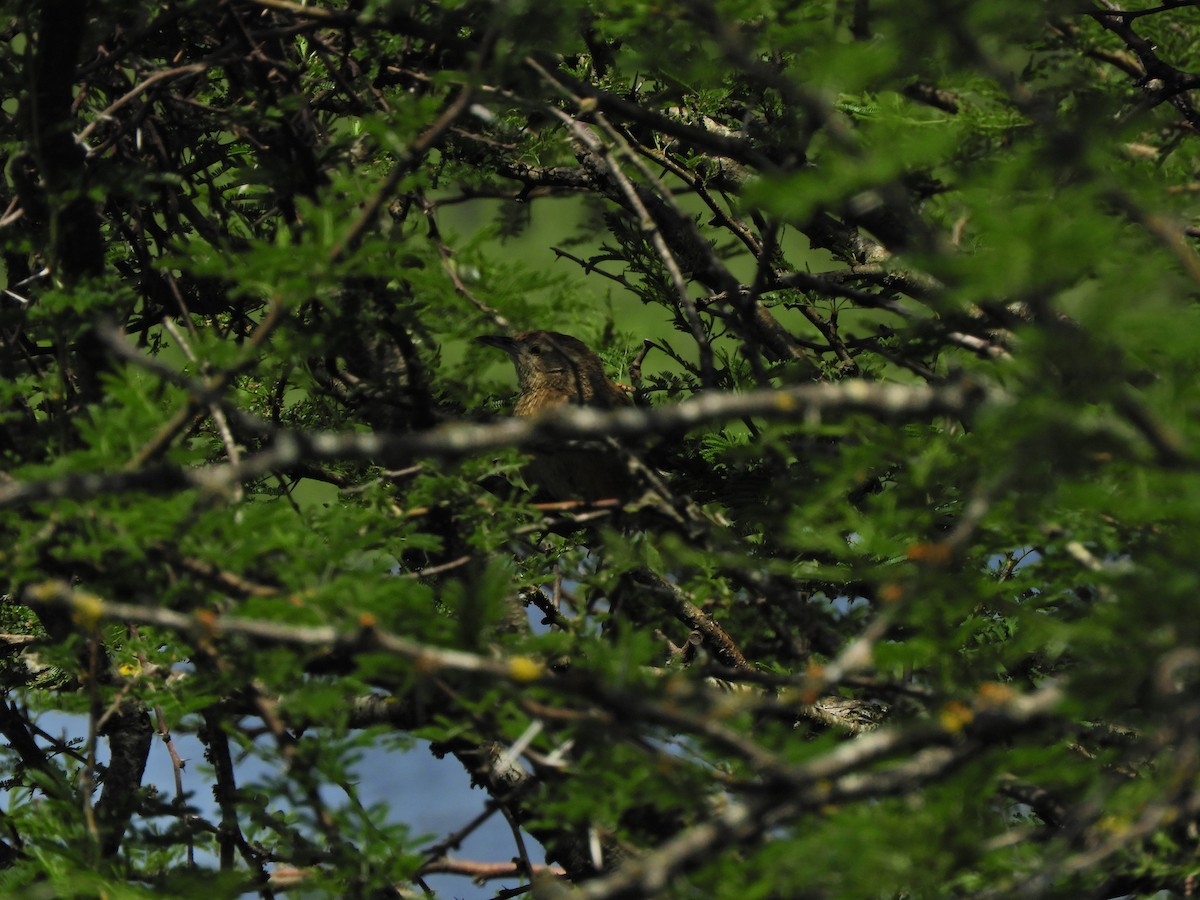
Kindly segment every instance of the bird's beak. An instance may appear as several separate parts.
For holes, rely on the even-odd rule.
[[[502,335],[483,335],[473,339],[478,343],[503,350],[510,355],[515,355],[517,351],[517,345],[513,338]]]

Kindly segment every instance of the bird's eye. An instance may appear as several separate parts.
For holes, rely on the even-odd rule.
[[[533,345],[529,348],[529,352],[534,355],[538,355],[541,353],[541,349],[540,345]]]

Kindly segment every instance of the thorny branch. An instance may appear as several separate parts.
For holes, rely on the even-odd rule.
[[[824,416],[861,412],[889,419],[917,419],[938,415],[967,416],[984,401],[1003,402],[1003,394],[971,382],[948,386],[902,385],[849,380],[834,384],[815,384],[777,390],[762,390],[740,395],[709,392],[678,404],[648,409],[633,408],[607,411],[585,408],[560,408],[541,416],[482,425],[460,424],[408,435],[323,433],[277,430],[267,450],[246,456],[239,462],[192,468],[162,465],[113,473],[73,474],[51,481],[0,484],[0,509],[63,497],[82,499],[119,491],[171,492],[195,488],[222,493],[276,470],[287,470],[298,464],[340,460],[370,461],[394,467],[422,457],[456,459],[504,447],[528,447],[550,438],[565,439],[633,438],[678,432],[738,418],[755,417],[784,421],[817,422]]]

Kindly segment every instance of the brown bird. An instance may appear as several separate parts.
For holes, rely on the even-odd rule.
[[[609,379],[598,356],[579,339],[565,334],[547,331],[531,331],[508,336],[483,336],[476,338],[477,342],[505,351],[514,362],[518,379],[519,395],[514,411],[516,416],[532,416],[557,406],[572,404],[607,409],[621,408],[632,404],[628,394]],[[571,500],[632,499],[638,491],[638,484],[621,455],[602,443],[564,442],[535,448],[531,462],[523,471],[524,476],[551,500]]]

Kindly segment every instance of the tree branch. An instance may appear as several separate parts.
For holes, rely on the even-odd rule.
[[[969,381],[943,386],[886,384],[861,380],[848,380],[833,384],[811,384],[785,389],[767,389],[745,394],[705,393],[679,404],[648,409],[632,408],[609,411],[578,407],[559,407],[544,415],[480,425],[460,424],[408,435],[278,431],[267,449],[236,462],[195,468],[161,465],[121,472],[73,474],[47,481],[11,482],[0,486],[0,509],[64,497],[79,500],[116,492],[141,491],[161,494],[193,488],[225,493],[244,483],[298,464],[350,459],[397,467],[422,456],[453,460],[505,447],[527,448],[551,440],[618,438],[625,439],[682,432],[693,428],[746,417],[791,421],[818,422],[823,416],[860,412],[886,419],[909,420],[941,415],[967,416],[983,402],[1003,402],[1003,393]]]

